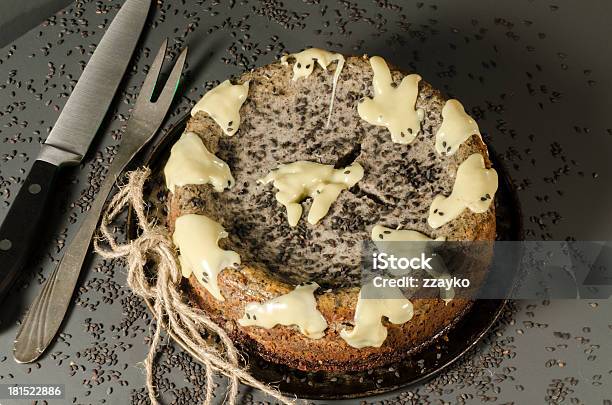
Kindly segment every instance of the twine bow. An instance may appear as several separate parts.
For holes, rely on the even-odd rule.
[[[179,339],[204,366],[206,371],[205,398],[204,405],[212,404],[214,385],[213,377],[216,372],[228,377],[229,381],[226,401],[230,405],[236,405],[240,381],[258,389],[285,404],[291,404],[296,401],[284,396],[277,390],[255,378],[239,364],[239,355],[232,341],[224,330],[218,325],[203,311],[190,305],[184,300],[179,287],[182,275],[171,236],[166,228],[148,221],[145,212],[145,203],[143,197],[143,187],[150,174],[150,168],[142,168],[128,173],[128,181],[111,200],[104,212],[99,229],[102,237],[94,239],[94,250],[105,259],[122,258],[126,259],[128,272],[127,279],[128,285],[135,294],[151,303],[157,323],[145,362],[146,382],[149,397],[153,405],[159,404],[154,383],[153,368],[162,330],[164,328],[177,339]],[[110,225],[115,218],[130,205],[133,209],[141,232],[140,236],[123,244],[117,242]],[[156,263],[156,278],[153,280],[145,274],[145,266],[152,258]],[[207,342],[203,334],[216,334],[221,342],[222,350]]]

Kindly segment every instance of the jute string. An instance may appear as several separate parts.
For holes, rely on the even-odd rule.
[[[153,368],[163,328],[180,340],[205,367],[206,375],[205,385],[206,393],[204,405],[212,404],[214,386],[213,375],[218,372],[229,379],[226,401],[230,405],[236,404],[240,381],[258,389],[285,404],[293,404],[295,400],[287,398],[275,389],[259,381],[239,364],[239,354],[226,332],[208,317],[206,313],[186,302],[179,288],[182,275],[171,236],[166,228],[149,221],[146,216],[143,194],[143,187],[150,174],[150,168],[142,168],[129,173],[127,183],[119,188],[119,192],[113,197],[104,212],[99,229],[101,236],[93,240],[96,253],[107,259],[122,258],[127,262],[127,283],[133,292],[151,304],[157,321],[148,354],[144,363],[146,371],[146,384],[150,401],[155,405],[159,404],[154,379]],[[118,243],[112,230],[111,222],[131,204],[141,231],[140,236],[123,244]],[[152,281],[145,273],[145,265],[155,260],[156,278]],[[222,346],[208,343],[204,337],[204,333],[217,335]]]

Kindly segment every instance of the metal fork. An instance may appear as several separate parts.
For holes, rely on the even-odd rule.
[[[159,128],[167,112],[174,97],[185,61],[187,52],[187,47],[179,55],[163,89],[155,102],[150,101],[162,66],[167,46],[167,38],[163,43],[145,79],[137,99],[134,110],[121,141],[120,147],[111,164],[106,178],[79,229],[66,250],[62,259],[49,278],[27,313],[15,340],[14,351],[15,360],[20,363],[28,363],[37,359],[50,344],[60,327],[67,310],[93,235],[106,199],[112,189],[117,177],[136,154],[153,136]]]

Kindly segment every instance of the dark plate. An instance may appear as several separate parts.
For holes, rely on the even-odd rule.
[[[309,373],[268,362],[253,354],[249,354],[249,370],[261,381],[272,384],[285,394],[310,399],[343,399],[364,397],[388,392],[423,382],[449,367],[478,343],[497,320],[506,304],[506,300],[477,300],[456,323],[450,326],[417,351],[400,362],[362,372],[340,373],[319,372]],[[169,155],[170,148],[184,130],[189,116],[185,116],[168,131],[153,143],[145,153],[142,165],[148,165],[152,170],[152,176],[145,192],[145,199],[149,205],[149,214],[157,218],[159,223],[164,223],[166,216],[166,192],[164,185],[162,169]],[[521,211],[513,188],[499,159],[491,151],[490,156],[499,175],[500,183],[496,198],[498,240],[523,240],[523,235]],[[128,214],[128,236],[135,237],[137,230],[131,210]],[[184,349],[194,355],[180,340],[170,334]]]

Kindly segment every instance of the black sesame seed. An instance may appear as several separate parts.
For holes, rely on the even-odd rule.
[[[301,63],[297,63],[297,67],[300,68],[301,68]]]

